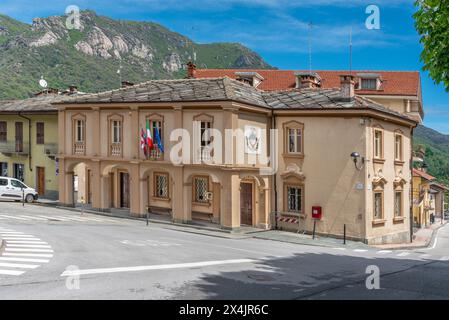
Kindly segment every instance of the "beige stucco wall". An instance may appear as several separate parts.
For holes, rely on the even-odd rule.
[[[410,162],[411,148],[411,140],[410,129],[387,121],[373,120],[366,127],[368,147],[367,154],[369,154],[366,173],[368,178],[368,185],[372,188],[366,190],[366,213],[368,218],[366,220],[366,235],[368,239],[372,239],[379,238],[401,233],[405,239],[410,230],[411,176]],[[381,169],[380,175],[384,177],[386,181],[384,185],[384,224],[373,225],[373,188],[372,184],[374,176],[378,175]],[[403,192],[403,221],[394,221],[394,182],[395,178],[401,178],[406,181],[402,188]],[[384,135],[384,163],[376,163],[373,161],[374,157],[374,128],[382,128]],[[395,141],[394,137],[396,132],[400,132],[403,137],[403,163],[397,163],[394,159],[394,145]]]
[[[304,124],[304,159],[280,157],[277,177],[279,210],[284,211],[283,205],[285,201],[284,188],[284,179],[280,176],[286,172],[288,167],[297,166],[300,172],[304,174],[304,182],[305,192],[304,207],[306,218],[302,222],[306,230],[311,231],[313,227],[313,221],[311,217],[312,206],[321,206],[323,211],[323,219],[317,223],[316,232],[325,234],[342,235],[344,223],[347,228],[347,236],[363,238],[364,230],[364,192],[355,188],[357,183],[365,184],[364,172],[356,170],[350,154],[355,151],[364,156],[365,144],[365,128],[359,122],[359,118],[315,117],[277,117],[276,128],[282,128],[283,123],[295,120]],[[280,129],[278,142],[282,149],[285,141],[284,131]]]

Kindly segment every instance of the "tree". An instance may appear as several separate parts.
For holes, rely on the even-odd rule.
[[[449,0],[418,0],[414,2],[418,10],[414,15],[415,23],[416,28],[421,37],[420,42],[423,44],[424,48],[421,54],[421,59],[424,63],[424,70],[429,71],[430,77],[438,84],[442,83],[449,92]]]

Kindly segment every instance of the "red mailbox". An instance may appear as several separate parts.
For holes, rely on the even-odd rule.
[[[314,219],[321,220],[322,216],[322,207],[320,206],[313,206],[312,209],[312,218]]]

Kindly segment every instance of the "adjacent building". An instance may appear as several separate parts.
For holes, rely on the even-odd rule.
[[[50,103],[61,101],[74,93],[74,86],[71,90],[63,93],[53,89],[48,89],[37,94],[31,98],[20,100],[0,101],[0,175],[13,177],[19,179],[29,186],[35,188],[38,192],[40,197],[58,200],[58,180],[57,176],[58,166],[57,160],[58,128],[57,108]]]
[[[148,210],[168,215],[176,222],[208,221],[230,230],[248,226],[265,229],[275,224],[286,230],[312,231],[317,212],[321,212],[321,217],[315,221],[317,234],[356,239],[372,244],[411,241],[411,132],[422,116],[419,88],[407,103],[392,96],[392,105],[386,105],[358,94],[356,84],[361,81],[353,75],[339,74],[337,83],[328,88],[319,73],[294,73],[295,87],[260,91],[268,77],[261,72],[243,71],[237,76],[221,76],[204,79],[156,80],[111,91],[74,97],[53,104],[58,110],[59,199],[61,203],[71,206],[76,204],[74,179],[83,181],[82,191],[92,208],[105,211],[117,209],[124,210],[135,216],[143,216]],[[141,133],[148,121],[153,138],[159,133],[163,147],[156,146],[146,156],[141,147]],[[192,64],[189,68],[190,77],[195,74]],[[396,110],[395,106],[402,104],[404,109]]]

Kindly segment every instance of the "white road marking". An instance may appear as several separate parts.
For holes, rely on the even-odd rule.
[[[24,244],[10,244],[8,241],[7,243],[7,247],[25,248],[51,248],[51,246],[49,245],[42,245]]]
[[[30,241],[34,240],[39,241],[42,240],[38,238],[34,238],[18,237],[2,237],[3,240],[19,240]]]
[[[21,271],[9,270],[1,270],[0,268],[0,274],[5,275],[16,275],[14,276],[20,275],[24,273],[25,273],[25,271]]]
[[[23,264],[13,263],[8,263],[0,262],[0,267],[16,268],[33,269],[34,269],[40,266],[40,265]]]
[[[22,232],[8,231],[0,231],[0,234],[4,235],[13,234],[23,234]]]
[[[53,254],[48,254],[30,253],[19,253],[5,252],[4,251],[3,256],[7,256],[24,257],[42,257],[49,258],[53,257]]]
[[[34,216],[20,215],[20,217],[23,217],[29,219],[36,220],[45,221],[49,219],[46,219]]]
[[[398,254],[397,255],[397,256],[401,256],[401,257],[410,255],[410,253],[408,252],[402,252]]]
[[[27,262],[36,262],[43,263],[47,263],[51,260],[45,259],[39,259],[27,258],[23,258],[5,257],[0,257],[0,261],[10,261]]]
[[[42,241],[40,241],[24,240],[7,240],[6,242],[9,244],[42,244],[44,245],[49,243]]]
[[[379,254],[387,254],[393,252],[390,250],[381,250],[376,252]]]
[[[438,235],[440,231],[443,228],[441,228],[437,230],[436,234],[434,239],[435,239],[434,243],[433,243],[432,247],[430,247],[422,249],[423,250],[430,250],[435,248],[437,244],[438,240]]]
[[[53,250],[49,249],[35,249],[17,248],[10,248],[6,247],[5,249],[5,253],[6,251],[11,252],[53,252]]]
[[[125,272],[131,272],[153,270],[158,270],[175,269],[186,268],[203,267],[221,265],[236,264],[251,263],[256,262],[256,260],[250,259],[236,259],[232,260],[208,261],[188,263],[172,264],[161,265],[143,266],[126,267],[108,268],[88,269],[82,270],[75,270],[65,271],[60,275],[63,276],[83,275],[92,274],[110,273]]]
[[[342,250],[343,251],[347,249],[345,248],[343,248],[337,247],[332,249],[337,250]]]
[[[363,249],[354,249],[354,252],[366,252],[369,250]]]
[[[26,219],[14,216],[2,215],[0,215],[0,217],[3,217],[11,219],[15,219],[25,221],[28,219]]]
[[[444,256],[439,259],[441,261],[448,261],[449,260],[449,256]]]
[[[33,235],[19,234],[15,235],[17,234],[7,234],[3,236],[6,237],[19,237],[30,238],[34,238],[34,236]]]
[[[58,217],[59,216],[49,216],[39,215],[39,217],[43,217],[47,219],[47,220],[51,220],[66,221],[70,221],[70,220]]]
[[[419,256],[419,258],[426,259],[431,257],[431,255],[429,254],[423,254]]]

